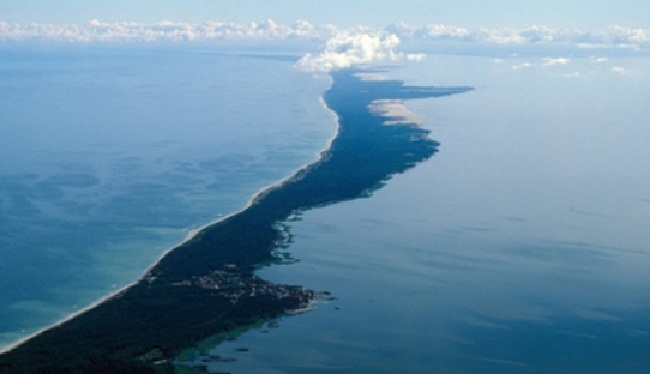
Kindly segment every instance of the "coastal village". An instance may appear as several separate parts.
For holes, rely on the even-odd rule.
[[[298,304],[296,308],[285,310],[286,314],[294,314],[308,310],[311,303],[315,297],[325,297],[331,294],[328,292],[315,292],[311,290],[305,290],[301,286],[278,284],[267,281],[249,272],[242,271],[235,264],[230,264],[221,269],[204,276],[195,276],[189,279],[171,283],[172,286],[185,287],[199,287],[203,289],[210,290],[214,296],[226,298],[235,305],[243,297],[270,296],[279,299],[291,298],[296,300]],[[154,280],[152,276],[147,278],[151,282]]]

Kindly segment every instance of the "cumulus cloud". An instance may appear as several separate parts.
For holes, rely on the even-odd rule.
[[[637,44],[646,43],[650,42],[650,30],[645,29],[625,27],[618,25],[614,25],[609,28],[606,33],[603,33],[603,41],[607,43],[626,44]]]
[[[406,53],[408,54],[403,54],[403,55],[407,61],[422,61],[426,59],[426,54],[420,53]]]
[[[320,54],[314,55],[309,53],[305,55],[297,62],[296,67],[301,70],[306,71],[312,71],[327,72],[335,69],[346,68],[355,65],[367,64],[372,62],[389,60],[394,61],[406,59],[407,60],[415,61],[423,59],[425,55],[417,54],[406,54],[394,52],[394,49],[399,45],[400,41],[396,35],[383,32],[368,33],[360,32],[341,31],[326,42],[324,49]]]
[[[513,70],[517,70],[525,68],[531,68],[536,66],[536,65],[529,62],[523,62],[523,63],[511,66]]]
[[[463,38],[464,40],[468,40],[476,42],[498,44],[522,44],[526,42],[526,38],[517,31],[517,30],[510,28],[494,29],[481,29],[474,33],[468,38]]]
[[[325,41],[341,33],[340,29],[333,25],[314,25],[302,20],[290,25],[279,24],[271,20],[246,23],[224,22],[184,23],[165,21],[154,23],[125,22],[107,23],[94,19],[84,24],[14,24],[0,21],[0,41],[32,41],[101,42],[127,41],[151,42],[169,41],[173,42],[192,41],[237,40],[306,40]],[[553,44],[572,45],[582,48],[650,48],[650,29],[635,28],[616,25],[600,31],[585,31],[577,28],[557,29],[539,25],[520,29],[511,28],[481,29],[473,30],[452,25],[432,24],[421,26],[411,26],[401,21],[389,25],[382,30],[370,30],[359,28],[352,30],[394,35],[401,41],[451,42],[493,44]]]
[[[627,74],[627,72],[628,72],[626,68],[621,66],[615,66],[608,69],[612,72],[619,74]]]
[[[437,41],[448,41],[495,44],[572,44],[579,45],[585,48],[618,46],[619,47],[635,47],[643,46],[650,47],[650,30],[619,26],[612,26],[607,29],[595,32],[587,31],[576,28],[556,29],[539,25],[521,29],[509,28],[499,28],[493,29],[483,28],[476,30],[471,30],[460,27],[436,24],[427,25],[420,27],[410,26],[402,22],[389,25],[385,29],[404,40]]]
[[[167,21],[146,24],[130,22],[104,23],[94,18],[85,24],[67,24],[63,25],[51,24],[11,24],[4,22],[0,22],[0,41],[52,41],[75,42],[162,42],[202,41],[223,40],[289,40],[293,39],[312,40],[323,40],[328,38],[338,29],[331,25],[316,26],[304,21],[299,21],[292,25],[280,25],[271,20],[258,23],[210,22],[192,24]]]
[[[567,65],[570,61],[570,59],[566,58],[546,58],[542,59],[542,66],[546,67],[550,66],[563,65]]]

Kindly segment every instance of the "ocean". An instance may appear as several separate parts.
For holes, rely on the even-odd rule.
[[[31,46],[5,47],[0,53],[2,133],[0,140],[0,281],[0,347],[42,329],[137,279],[167,249],[179,243],[192,231],[244,207],[255,192],[286,177],[303,164],[314,162],[335,132],[334,116],[324,109],[320,98],[330,81],[292,70],[294,58],[275,51],[273,58],[251,54],[248,50],[159,47],[138,48],[128,46]]]
[[[296,373],[301,372],[591,372],[638,371],[648,367],[650,293],[646,291],[650,212],[650,170],[644,165],[650,154],[644,141],[650,136],[647,86],[650,70],[644,58],[581,55],[560,63],[549,56],[435,56],[423,62],[387,67],[379,75],[414,85],[471,86],[476,90],[448,97],[405,101],[405,107],[418,116],[440,146],[434,157],[391,179],[371,196],[305,212],[290,227],[293,243],[286,249],[297,263],[267,266],[256,273],[267,280],[331,292],[334,298],[318,300],[311,311],[255,327],[203,353],[228,359],[200,360],[212,372]],[[11,125],[0,140],[2,215],[0,330],[4,344],[39,329],[135,279],[166,248],[179,241],[191,230],[244,206],[252,194],[314,159],[334,133],[335,118],[319,101],[329,81],[291,70],[292,58],[274,59],[198,50],[72,50],[67,51],[8,51],[0,64],[2,96],[13,98],[0,104]]]
[[[294,242],[289,249],[297,264],[267,267],[259,275],[277,282],[293,283],[331,292],[338,300],[316,304],[313,311],[249,331],[207,353],[234,359],[207,365],[213,371],[276,373],[323,372],[591,372],[638,371],[648,367],[650,293],[646,289],[650,212],[649,196],[650,170],[643,165],[650,155],[643,141],[649,134],[646,84],[649,74],[645,58],[603,59],[586,56],[558,66],[544,66],[544,57],[498,59],[472,56],[432,56],[425,62],[386,71],[383,76],[420,85],[472,85],[477,90],[451,97],[406,101],[407,109],[426,118],[423,125],[432,130],[431,137],[441,142],[438,153],[429,160],[392,179],[369,199],[351,201],[305,213],[300,222],[290,224]],[[528,62],[536,67],[518,68]]]

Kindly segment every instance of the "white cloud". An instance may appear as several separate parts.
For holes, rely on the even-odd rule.
[[[404,55],[407,61],[422,61],[426,59],[426,54],[421,54],[423,53],[414,54],[410,53]]]
[[[85,24],[15,24],[0,22],[0,41],[47,41],[83,42],[134,41],[146,42],[157,41],[177,42],[184,41],[254,40],[310,40],[325,41],[342,32],[335,25],[313,25],[305,21],[298,21],[291,25],[284,25],[268,20],[259,23],[209,22],[191,24],[167,21],[155,23],[143,23],[127,22],[105,23],[94,18]],[[410,26],[401,21],[390,25],[382,30],[370,30],[359,27],[349,32],[382,33],[394,35],[401,40],[409,40],[427,42],[449,42],[508,45],[539,44],[551,44],[570,45],[581,48],[611,48],[650,49],[650,29],[634,28],[615,25],[601,31],[586,31],[574,28],[564,29],[556,29],[538,25],[522,29],[510,28],[489,29],[485,28],[474,30],[451,25],[435,24],[420,26]]]
[[[570,61],[570,59],[566,58],[546,58],[542,59],[542,66],[546,67],[550,66],[563,65],[567,65]]]
[[[624,27],[619,25],[615,25],[610,27],[607,31],[603,33],[603,41],[611,43],[620,44],[637,44],[646,43],[650,42],[650,30],[635,28]]]
[[[627,74],[627,72],[628,72],[626,68],[621,66],[615,66],[608,69],[612,72],[620,74]]]
[[[258,23],[208,22],[193,24],[164,21],[148,24],[129,22],[105,23],[94,19],[85,24],[68,24],[64,25],[48,24],[12,24],[0,22],[0,41],[53,41],[76,42],[148,42],[161,41],[170,42],[193,41],[232,40],[285,40],[294,39],[323,40],[328,38],[336,31],[336,27],[331,25],[317,26],[312,25],[305,21],[299,21],[290,26],[280,25],[271,20]]]
[[[367,64],[372,62],[389,60],[394,61],[406,59],[406,60],[417,61],[423,59],[425,55],[417,54],[404,54],[395,52],[394,49],[399,45],[400,41],[396,35],[383,32],[370,33],[354,31],[341,31],[326,42],[323,52],[317,55],[307,54],[300,59],[295,66],[302,71],[316,71],[325,72],[336,69],[345,68],[355,65]]]
[[[513,70],[518,70],[524,68],[531,68],[537,66],[529,62],[525,62],[520,64],[514,65],[512,67]]]
[[[444,39],[462,39],[468,37],[472,34],[469,30],[462,28],[454,26],[443,25],[439,24],[431,24],[433,25],[428,25],[421,29],[418,34],[419,37],[424,37]]]
[[[481,29],[469,36],[462,40],[470,40],[476,42],[498,44],[521,44],[526,42],[526,38],[520,34],[514,29],[509,28],[505,28],[496,30],[488,29]]]
[[[401,21],[388,25],[384,30],[389,33],[397,35],[400,39],[405,40],[437,39],[442,40],[455,40],[470,36],[472,32],[466,29],[454,26],[438,24],[432,24],[421,27],[416,27],[408,25]]]
[[[497,44],[547,44],[551,43],[580,45],[584,48],[607,47],[615,46],[620,47],[635,48],[641,46],[650,47],[650,30],[644,29],[619,26],[613,26],[602,31],[592,32],[575,28],[561,29],[555,29],[544,26],[538,25],[523,29],[507,28],[470,30],[460,27],[436,24],[427,25],[420,27],[410,26],[402,22],[389,25],[386,30],[405,40],[448,41]]]

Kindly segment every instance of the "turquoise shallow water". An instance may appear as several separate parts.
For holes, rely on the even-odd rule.
[[[2,133],[0,140],[0,276],[0,347],[46,326],[135,280],[164,250],[181,241],[189,231],[243,207],[256,191],[285,177],[302,165],[317,159],[317,153],[325,147],[335,128],[332,114],[324,110],[319,98],[329,81],[294,71],[291,59],[267,59],[236,56],[230,51],[172,48],[139,50],[126,47],[24,47],[0,50]]]

